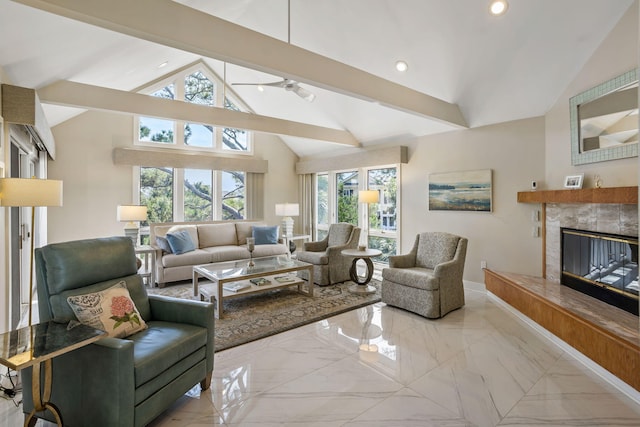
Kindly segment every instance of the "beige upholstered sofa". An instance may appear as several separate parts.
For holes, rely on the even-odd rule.
[[[252,237],[253,226],[265,226],[265,223],[258,221],[213,221],[205,222],[156,223],[150,225],[150,243],[156,250],[156,270],[155,279],[159,286],[163,287],[166,283],[171,282],[190,279],[192,275],[192,269],[194,265],[243,259],[250,259],[250,254],[246,245],[246,237]],[[171,231],[177,231],[186,228],[197,249],[179,255],[164,252],[158,245],[157,236],[164,237]],[[279,238],[279,243],[273,244],[257,244],[253,253],[253,257],[259,257],[288,254],[287,248]]]

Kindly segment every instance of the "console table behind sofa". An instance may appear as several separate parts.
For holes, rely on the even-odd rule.
[[[155,279],[159,286],[162,287],[169,282],[192,279],[192,267],[195,265],[244,259],[249,259],[250,254],[246,247],[246,238],[252,236],[252,227],[268,225],[261,221],[251,220],[240,220],[236,221],[179,222],[165,223],[150,223],[150,245],[156,249],[156,270]],[[186,228],[189,232],[196,245],[196,250],[178,255],[163,252],[156,243],[156,236],[164,237],[171,228]],[[286,246],[280,238],[277,244],[256,245],[253,256],[258,257],[287,254],[288,250]]]

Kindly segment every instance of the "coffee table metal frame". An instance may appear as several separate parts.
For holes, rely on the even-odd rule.
[[[198,280],[200,276],[213,281],[213,287],[207,287],[207,294],[213,293],[216,318],[222,317],[223,309],[223,300],[276,289],[297,286],[299,292],[311,297],[314,297],[314,286],[312,281],[307,281],[308,285],[304,291],[305,280],[297,277],[295,281],[282,283],[275,281],[271,276],[307,270],[309,280],[313,277],[313,265],[283,256],[271,256],[253,259],[254,265],[250,267],[248,259],[243,260],[197,265],[193,267],[193,288],[194,296],[200,295]],[[265,285],[259,285],[252,284],[246,289],[237,292],[225,291],[222,286],[227,283],[238,282],[261,277],[270,277],[272,283]]]

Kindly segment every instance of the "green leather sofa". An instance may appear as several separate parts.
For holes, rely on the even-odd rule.
[[[100,238],[53,244],[37,249],[35,253],[36,273],[40,321],[52,320],[66,323],[76,318],[67,301],[68,296],[84,294],[106,289],[123,280],[141,316],[149,327],[124,339],[107,337],[89,345],[54,358],[52,362],[53,383],[50,401],[59,409],[65,426],[75,427],[88,426],[143,426],[148,424],[188,390],[200,383],[203,391],[209,388],[214,361],[214,305],[207,303],[152,295],[148,296],[141,278],[137,273],[136,259],[131,239],[124,237]],[[32,369],[28,368],[22,371],[24,392],[23,413],[28,414],[34,406],[31,395]],[[36,415],[54,422],[53,416],[47,411]]]

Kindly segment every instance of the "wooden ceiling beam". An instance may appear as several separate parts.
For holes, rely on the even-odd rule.
[[[175,120],[179,120],[254,131],[280,135],[286,135],[357,147],[362,146],[351,133],[346,131],[280,119],[249,113],[173,100],[67,81],[59,81],[36,91],[42,103],[64,106],[133,114]]]
[[[457,128],[466,128],[467,124],[458,106],[374,75],[356,68],[213,16],[170,0],[13,0],[13,1],[96,26],[185,51],[313,85],[318,87],[445,123]]]

